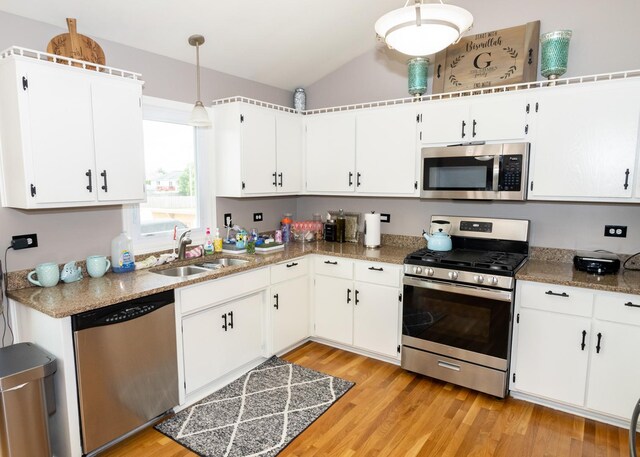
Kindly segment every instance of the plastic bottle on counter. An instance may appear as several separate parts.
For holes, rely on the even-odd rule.
[[[282,235],[282,242],[286,243],[290,242],[291,238],[291,234],[292,214],[290,213],[284,213],[283,217],[281,221]]]
[[[221,237],[220,238],[220,233],[219,228],[216,228],[216,232],[215,237],[213,241],[214,247],[214,252],[218,253],[222,252],[223,246],[223,241]]]
[[[120,273],[134,271],[135,267],[135,259],[133,251],[131,238],[128,236],[126,232],[123,232],[111,241],[111,259],[113,272]]]
[[[213,242],[211,236],[211,232],[209,227],[206,228],[206,233],[204,245],[204,254],[207,255],[213,254],[214,250]]]
[[[343,209],[340,209],[337,217],[336,218],[336,241],[341,243],[345,242],[346,219]]]

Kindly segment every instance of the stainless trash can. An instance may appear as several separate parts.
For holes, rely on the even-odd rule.
[[[48,416],[55,411],[55,401],[53,389],[53,374],[56,370],[56,358],[32,343],[19,343],[0,349],[0,457],[47,456],[51,456],[51,449],[48,431]]]

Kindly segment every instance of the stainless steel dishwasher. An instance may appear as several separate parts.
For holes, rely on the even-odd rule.
[[[153,422],[178,404],[178,382],[177,357],[173,290],[152,295],[72,316],[72,326],[74,341],[83,454],[91,455],[118,441],[129,434]]]

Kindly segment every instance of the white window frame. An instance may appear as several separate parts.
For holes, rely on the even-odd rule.
[[[213,151],[214,145],[212,128],[206,128],[196,127],[196,151],[195,164],[198,187],[197,198],[198,211],[201,227],[191,230],[192,246],[196,246],[204,243],[206,226],[216,227],[215,187],[214,158]],[[139,204],[131,205],[123,205],[123,230],[127,232],[132,239],[135,253],[142,254],[174,248],[173,232],[141,235]],[[194,105],[155,97],[143,96],[143,119],[181,124],[187,124]],[[207,108],[210,118],[214,117],[212,111]],[[179,237],[184,230],[177,233]]]

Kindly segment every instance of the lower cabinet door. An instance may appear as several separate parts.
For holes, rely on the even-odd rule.
[[[182,320],[182,332],[184,356],[185,390],[187,395],[204,386],[231,371],[261,356],[263,352],[263,339],[262,317],[265,292],[261,292],[187,316]]]
[[[398,357],[398,338],[399,292],[397,288],[365,283],[355,282],[353,345],[357,347],[392,357]]]
[[[635,405],[640,397],[640,365],[637,359],[637,350],[640,346],[640,327],[636,326],[595,320],[594,325],[594,332],[590,341],[591,362],[587,396],[587,407],[591,409],[620,417],[629,420]]]
[[[314,292],[315,316],[315,332],[316,336],[351,346],[353,342],[353,305],[354,295],[353,281],[345,279],[316,275]]]
[[[587,318],[521,308],[519,315],[516,361],[514,373],[516,377],[512,389],[537,395],[577,406],[584,406],[589,348],[594,339],[590,331],[591,319]],[[585,344],[583,349],[583,331]]]
[[[272,332],[273,352],[277,353],[308,337],[309,335],[309,297],[308,276],[305,275],[279,284],[271,289],[272,295],[271,300]]]
[[[227,361],[227,351],[224,347],[227,345],[229,332],[223,328],[227,314],[231,310],[231,306],[223,305],[205,310],[185,317],[182,322],[182,331],[184,359],[185,387],[186,395],[191,393],[223,375]]]

